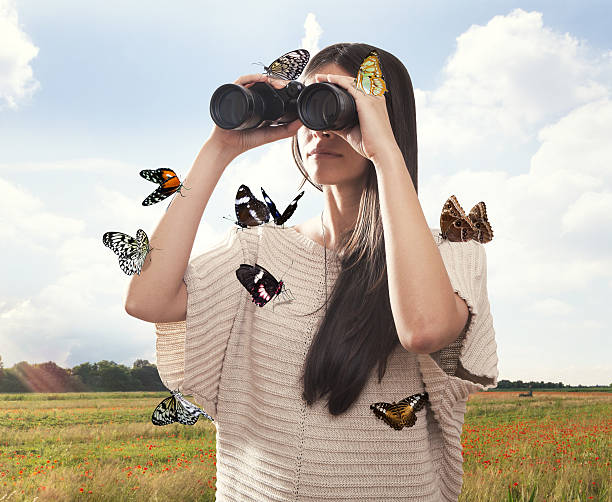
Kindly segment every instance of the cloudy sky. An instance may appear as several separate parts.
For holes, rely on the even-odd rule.
[[[137,358],[155,359],[153,326],[125,314],[122,301],[129,279],[118,268],[116,256],[100,242],[103,233],[113,229],[134,235],[139,227],[152,233],[167,204],[145,207],[139,204],[155,187],[138,176],[140,170],[168,166],[184,177],[212,126],[208,108],[211,94],[217,86],[256,70],[253,61],[269,62],[286,51],[305,46],[312,52],[337,41],[363,41],[391,51],[406,64],[415,85],[419,147],[419,197],[430,227],[438,227],[441,206],[454,193],[466,211],[480,200],[485,200],[496,237],[487,245],[488,287],[498,345],[500,378],[563,382],[567,384],[607,384],[612,382],[610,314],[612,294],[612,32],[608,29],[612,11],[607,2],[505,1],[424,2],[388,1],[374,9],[371,2],[263,2],[254,10],[249,2],[228,4],[185,0],[172,5],[160,2],[0,0],[0,224],[0,257],[4,265],[0,287],[0,354],[7,367],[21,360],[36,362],[51,360],[65,366],[108,358],[129,365]],[[198,233],[194,256],[211,244],[232,224],[221,217],[233,215],[233,198],[240,182],[256,187],[262,184],[279,206],[292,200],[299,180],[286,141],[257,149],[237,158],[222,177]],[[301,200],[293,221],[301,221],[321,211],[321,197],[311,188]]]

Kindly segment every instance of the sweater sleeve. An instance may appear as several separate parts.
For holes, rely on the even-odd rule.
[[[487,286],[486,252],[483,245],[473,240],[466,242],[453,242],[439,238],[437,232],[435,237],[451,283],[454,290],[466,302],[469,312],[466,326],[458,338],[448,346],[430,354],[417,354],[425,387],[428,392],[434,413],[438,415],[444,411],[449,412],[458,402],[463,401],[472,393],[497,386],[498,371],[497,347],[488,297]]]
[[[157,367],[161,380],[168,389],[178,390],[187,395],[192,395],[205,411],[215,418],[219,383],[226,350],[234,322],[244,300],[243,289],[234,272],[241,263],[249,262],[251,258],[241,239],[241,229],[234,227],[226,234],[223,241],[189,262],[184,277],[187,288],[187,312],[185,321],[156,324]]]

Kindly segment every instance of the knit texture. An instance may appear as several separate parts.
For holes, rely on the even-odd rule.
[[[351,408],[339,416],[330,415],[323,399],[308,408],[303,400],[300,379],[305,357],[316,329],[324,314],[325,287],[323,247],[291,228],[283,228],[270,224],[244,230],[232,227],[222,242],[190,262],[184,277],[188,293],[187,317],[185,322],[157,324],[157,361],[160,378],[169,389],[178,389],[190,396],[215,419],[217,450],[217,502],[270,501],[458,501],[463,475],[460,439],[468,394],[496,386],[498,374],[495,337],[486,289],[486,257],[483,245],[473,241],[457,243],[439,239],[439,229],[431,229],[454,290],[466,301],[470,312],[466,328],[454,343],[432,354],[414,354],[398,345],[389,357],[386,372],[379,384],[376,371],[372,371],[363,390]],[[250,295],[237,279],[234,271],[243,263],[262,265],[289,289],[296,300],[289,302],[276,298],[261,308],[252,303]],[[416,425],[396,431],[374,416],[369,404],[382,401],[389,403],[425,391],[429,393],[429,403],[417,413]],[[329,292],[340,272],[334,254],[328,250],[327,279]]]

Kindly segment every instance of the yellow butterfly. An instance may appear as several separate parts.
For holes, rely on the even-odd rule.
[[[376,50],[372,50],[364,60],[359,69],[355,82],[357,88],[366,94],[381,96],[388,90],[385,83],[382,72],[379,57]]]
[[[428,393],[424,392],[409,396],[396,403],[392,403],[380,402],[370,405],[370,409],[372,410],[376,417],[382,420],[395,430],[400,430],[404,427],[410,427],[414,425],[417,419],[416,412],[423,408],[428,399]]]

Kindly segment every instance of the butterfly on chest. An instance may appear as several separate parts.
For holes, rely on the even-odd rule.
[[[440,220],[441,237],[452,242],[466,242],[470,240],[474,240],[483,244],[491,241],[493,237],[493,231],[487,217],[486,204],[482,201],[476,204],[470,211],[467,216],[454,195],[451,195],[445,203],[442,209]]]
[[[261,308],[278,295],[283,295],[289,300],[293,300],[290,290],[286,289],[283,281],[277,279],[263,267],[257,264],[253,265],[245,264],[241,264],[236,271],[236,276],[240,282],[250,294],[254,303]]]
[[[422,409],[425,404],[428,400],[428,393],[424,392],[409,396],[397,402],[388,403],[382,402],[371,404],[370,407],[376,417],[382,420],[395,430],[400,430],[406,427],[411,427],[415,424],[417,419],[416,412]]]

